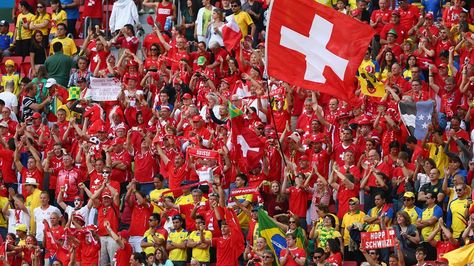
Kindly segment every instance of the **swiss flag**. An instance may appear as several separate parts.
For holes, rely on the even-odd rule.
[[[228,147],[230,151],[230,157],[239,167],[242,172],[247,172],[259,166],[260,161],[263,157],[264,153],[264,144],[258,137],[254,131],[249,128],[244,119],[244,115],[240,115],[231,119],[232,126],[231,129],[231,136],[229,140]]]
[[[350,102],[353,97],[355,86],[355,75],[371,40],[375,32],[369,25],[365,24],[314,1],[273,0],[269,22],[266,43],[268,59],[267,64],[269,76],[285,81],[297,86],[326,93]]]
[[[222,30],[222,36],[224,44],[225,47],[230,51],[238,47],[242,39],[242,33],[237,23],[234,18],[234,15],[231,15],[226,18],[227,22],[223,27]]]

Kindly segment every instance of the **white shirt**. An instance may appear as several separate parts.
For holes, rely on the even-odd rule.
[[[84,219],[84,220],[87,224],[89,217],[89,211],[90,211],[87,205],[77,210],[76,210],[72,207],[68,205],[66,208],[65,212],[67,213],[68,217],[72,217],[73,213],[77,213],[81,215]],[[71,224],[71,227],[74,228],[74,224]]]
[[[36,227],[36,240],[42,242],[44,238],[44,227],[43,220],[46,220],[49,224],[51,227],[51,222],[50,218],[52,213],[57,213],[60,217],[62,216],[60,210],[56,207],[50,205],[46,210],[42,210],[41,206],[34,209],[34,215]]]
[[[29,232],[30,224],[30,216],[28,213],[21,210],[11,209],[8,210],[9,213],[8,218],[8,233],[11,233],[16,234],[16,229],[17,225],[21,224],[25,224],[27,227]]]
[[[0,99],[4,101],[5,102],[5,106],[13,110],[12,106],[13,107],[18,107],[18,100],[16,95],[11,92],[7,91],[5,91],[0,93]]]

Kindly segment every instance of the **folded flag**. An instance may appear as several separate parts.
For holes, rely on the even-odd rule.
[[[415,136],[416,139],[420,140],[424,138],[428,130],[428,126],[431,124],[433,109],[434,111],[434,103],[430,100],[431,101],[409,102],[399,102],[399,109],[401,116],[403,122],[409,131],[411,136]]]
[[[441,256],[449,261],[449,265],[470,265],[470,263],[474,262],[474,244],[470,244],[465,246],[464,246],[444,254],[444,255]]]

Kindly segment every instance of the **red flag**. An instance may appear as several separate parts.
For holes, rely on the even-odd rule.
[[[224,45],[229,51],[233,49],[238,47],[242,39],[242,33],[239,27],[234,18],[234,15],[232,15],[227,18],[227,23],[223,26],[222,31],[222,36],[224,43]]]
[[[345,15],[314,1],[304,1],[274,0],[270,14],[266,44],[268,60],[268,75],[283,80],[297,86],[330,94],[350,102],[353,97],[355,86],[355,75],[371,40],[374,34],[374,30],[370,26]]]
[[[234,161],[236,161],[241,171],[245,172],[253,169],[257,167],[264,154],[264,144],[258,137],[255,132],[250,129],[245,124],[244,117],[242,115],[232,118],[232,131],[231,142],[232,146],[230,156]]]

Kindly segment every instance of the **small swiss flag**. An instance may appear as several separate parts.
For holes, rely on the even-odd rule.
[[[228,51],[230,51],[238,47],[242,39],[242,33],[237,23],[234,18],[234,15],[231,15],[226,18],[227,22],[223,27],[222,30],[222,36],[224,44],[224,45]]]
[[[355,88],[355,75],[371,40],[375,32],[369,25],[365,24],[314,1],[273,0],[269,21],[266,41],[267,53],[267,64],[269,76],[285,81],[297,86],[326,93],[350,102],[353,97]]]

